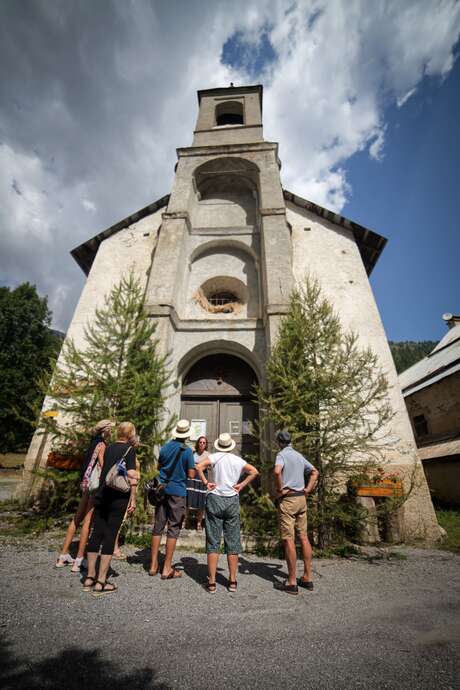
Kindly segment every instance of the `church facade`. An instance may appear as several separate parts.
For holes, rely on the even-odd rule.
[[[416,454],[416,448],[389,347],[368,278],[386,242],[385,238],[343,217],[314,204],[282,188],[277,143],[264,141],[262,126],[262,86],[246,86],[198,91],[199,110],[192,146],[178,149],[175,179],[171,193],[130,216],[74,249],[71,253],[88,277],[67,335],[80,346],[84,345],[83,329],[111,286],[132,268],[145,287],[147,310],[158,323],[157,334],[164,352],[169,352],[173,381],[169,403],[171,412],[191,420],[195,435],[205,433],[211,441],[224,431],[232,433],[242,453],[251,446],[251,429],[258,412],[250,397],[253,382],[264,383],[264,364],[276,338],[279,321],[286,312],[291,288],[308,273],[318,277],[324,292],[340,316],[343,326],[358,333],[363,346],[370,346],[377,354],[390,382],[394,417],[389,431],[396,444],[388,458],[392,467],[408,474],[417,466],[417,485],[404,507],[405,536],[432,541],[440,535],[427,485]],[[46,438],[35,436],[26,459],[26,483],[32,469],[45,466],[49,447]]]

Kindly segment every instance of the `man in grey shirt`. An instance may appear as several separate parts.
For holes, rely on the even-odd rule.
[[[281,538],[283,542],[288,570],[288,578],[283,587],[284,591],[290,594],[298,595],[298,586],[311,590],[314,586],[311,579],[312,551],[307,534],[307,512],[306,497],[315,487],[320,473],[314,466],[292,447],[290,434],[286,431],[279,431],[276,437],[280,451],[277,455],[275,463],[274,474],[278,500],[278,512]],[[296,576],[297,560],[295,542],[295,533],[300,539],[304,572],[298,582]],[[305,486],[305,476],[308,471],[309,475],[307,484]]]

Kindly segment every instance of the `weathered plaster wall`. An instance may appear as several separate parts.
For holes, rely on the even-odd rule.
[[[162,209],[104,241],[98,251],[79,300],[66,337],[73,339],[77,347],[84,347],[84,328],[91,320],[97,307],[103,306],[105,296],[120,279],[132,269],[139,278],[143,286],[146,285],[161,218]],[[20,489],[20,494],[25,496],[29,493],[36,478],[31,474],[32,470],[45,467],[50,447],[50,440],[36,432],[32,440],[25,460],[23,484]],[[52,406],[52,400],[46,397],[43,406],[44,411]]]
[[[414,439],[385,332],[365,269],[351,231],[346,230],[293,205],[287,203],[287,218],[292,228],[293,263],[294,279],[300,282],[308,272],[319,279],[324,293],[339,314],[343,326],[356,332],[363,346],[370,346],[377,355],[390,383],[390,400],[395,414],[388,431],[392,446],[384,455],[394,470],[400,469],[404,476],[406,487],[414,483],[412,492],[404,507],[406,532],[412,538],[435,539],[439,538],[439,530],[421,465],[417,457]]]

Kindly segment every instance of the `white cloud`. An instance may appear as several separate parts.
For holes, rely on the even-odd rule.
[[[83,199],[82,202],[83,207],[88,211],[93,212],[95,212],[97,208],[95,204],[91,201],[88,199]]]
[[[417,89],[414,87],[408,91],[403,95],[397,98],[397,107],[400,108],[415,94]]]
[[[264,137],[279,142],[283,183],[288,189],[336,210],[343,208],[349,194],[345,163],[354,153],[365,150],[376,160],[384,154],[386,104],[405,104],[425,76],[443,78],[453,66],[453,48],[460,32],[460,4],[452,0],[412,0],[370,3],[365,0],[242,0],[193,3],[154,3],[147,0],[106,5],[53,2],[25,4],[5,1],[0,8],[0,64],[8,69],[0,84],[3,107],[0,122],[2,177],[0,184],[1,254],[0,279],[12,285],[27,279],[37,283],[40,292],[49,294],[57,327],[66,328],[84,278],[68,254],[69,249],[169,191],[174,173],[175,147],[190,145],[197,112],[196,90],[218,85],[264,82]],[[267,31],[278,58],[255,76],[221,64],[222,45],[238,30],[249,51],[259,44],[263,32]]]

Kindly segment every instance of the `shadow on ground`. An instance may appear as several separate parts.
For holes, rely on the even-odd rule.
[[[85,686],[95,690],[127,690],[125,688],[141,690],[168,690],[169,686],[155,680],[156,671],[148,666],[131,673],[125,673],[121,667],[103,658],[99,650],[86,650],[76,647],[70,647],[55,655],[51,655],[40,661],[32,661],[16,656],[12,650],[12,645],[3,637],[0,641],[0,686],[4,690],[42,690],[53,689],[80,690]],[[122,656],[122,648],[119,655]]]

